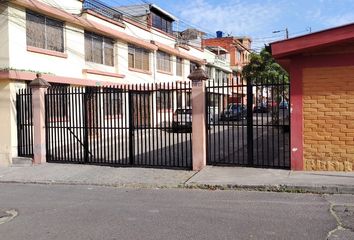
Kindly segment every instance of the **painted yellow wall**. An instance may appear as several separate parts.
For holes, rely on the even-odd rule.
[[[304,138],[304,160],[305,170],[353,171],[354,161],[354,67],[333,67],[331,68],[312,68],[304,69],[303,74],[303,98]]]

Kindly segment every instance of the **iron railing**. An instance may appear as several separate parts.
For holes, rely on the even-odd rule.
[[[91,10],[104,16],[116,21],[122,21],[122,18],[123,14],[119,11],[98,0],[85,0],[83,4],[83,9],[86,10]]]
[[[207,124],[208,128],[208,164],[217,165],[232,165],[262,167],[281,168],[290,168],[290,87],[285,78],[278,78],[276,79],[258,79],[252,82],[245,84],[232,84],[224,85],[209,83],[206,88],[207,96],[207,108],[209,117],[215,120]]]
[[[74,88],[50,87],[45,97],[46,111],[47,158],[49,162],[76,163],[119,166],[133,166],[179,168],[191,168],[192,164],[191,144],[191,129],[188,125],[183,123],[187,122],[189,116],[183,116],[184,119],[174,117],[174,113],[180,111],[176,109],[190,109],[190,94],[191,88],[190,84],[165,83],[161,84],[146,84],[127,86],[102,88],[98,87]],[[181,121],[179,125],[176,121]]]
[[[33,157],[33,126],[32,103],[32,94],[31,89],[20,89],[16,96],[17,123],[17,127],[18,149],[18,156],[23,157]]]

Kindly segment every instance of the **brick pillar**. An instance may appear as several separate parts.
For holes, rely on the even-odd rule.
[[[193,166],[193,170],[196,171],[202,170],[206,165],[207,154],[206,139],[206,109],[205,82],[202,80],[207,80],[208,77],[204,70],[199,67],[187,77],[193,81],[192,90],[192,148]]]
[[[32,102],[33,124],[33,150],[34,156],[33,163],[37,164],[46,163],[46,155],[45,122],[45,100],[44,96],[48,87],[51,85],[43,79],[42,79],[40,74],[37,74],[37,78],[32,81],[29,85],[32,89]]]

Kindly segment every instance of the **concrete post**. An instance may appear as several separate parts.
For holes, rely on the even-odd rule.
[[[192,80],[192,142],[193,171],[198,171],[203,169],[206,165],[207,154],[206,139],[206,109],[205,82],[202,80],[207,80],[208,77],[204,70],[199,67],[187,77]]]
[[[34,156],[33,163],[37,164],[46,163],[46,142],[45,135],[46,137],[45,130],[45,94],[47,89],[50,85],[49,83],[42,79],[40,74],[37,74],[37,78],[32,81],[29,85],[32,89],[32,102],[33,124],[33,150]]]

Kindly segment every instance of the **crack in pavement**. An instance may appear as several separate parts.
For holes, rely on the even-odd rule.
[[[8,222],[12,220],[17,216],[18,216],[18,211],[14,210],[16,209],[6,210],[0,209],[0,225]]]
[[[334,209],[336,207],[354,207],[354,205],[348,204],[342,204],[342,205],[334,203],[326,198],[325,195],[322,195],[322,198],[331,205],[329,210],[331,214],[335,219],[336,221],[337,227],[329,232],[328,231],[327,238],[325,239],[330,240],[334,233],[338,231],[348,231],[354,233],[353,229],[349,228],[350,227],[345,227],[340,217],[339,217]]]

